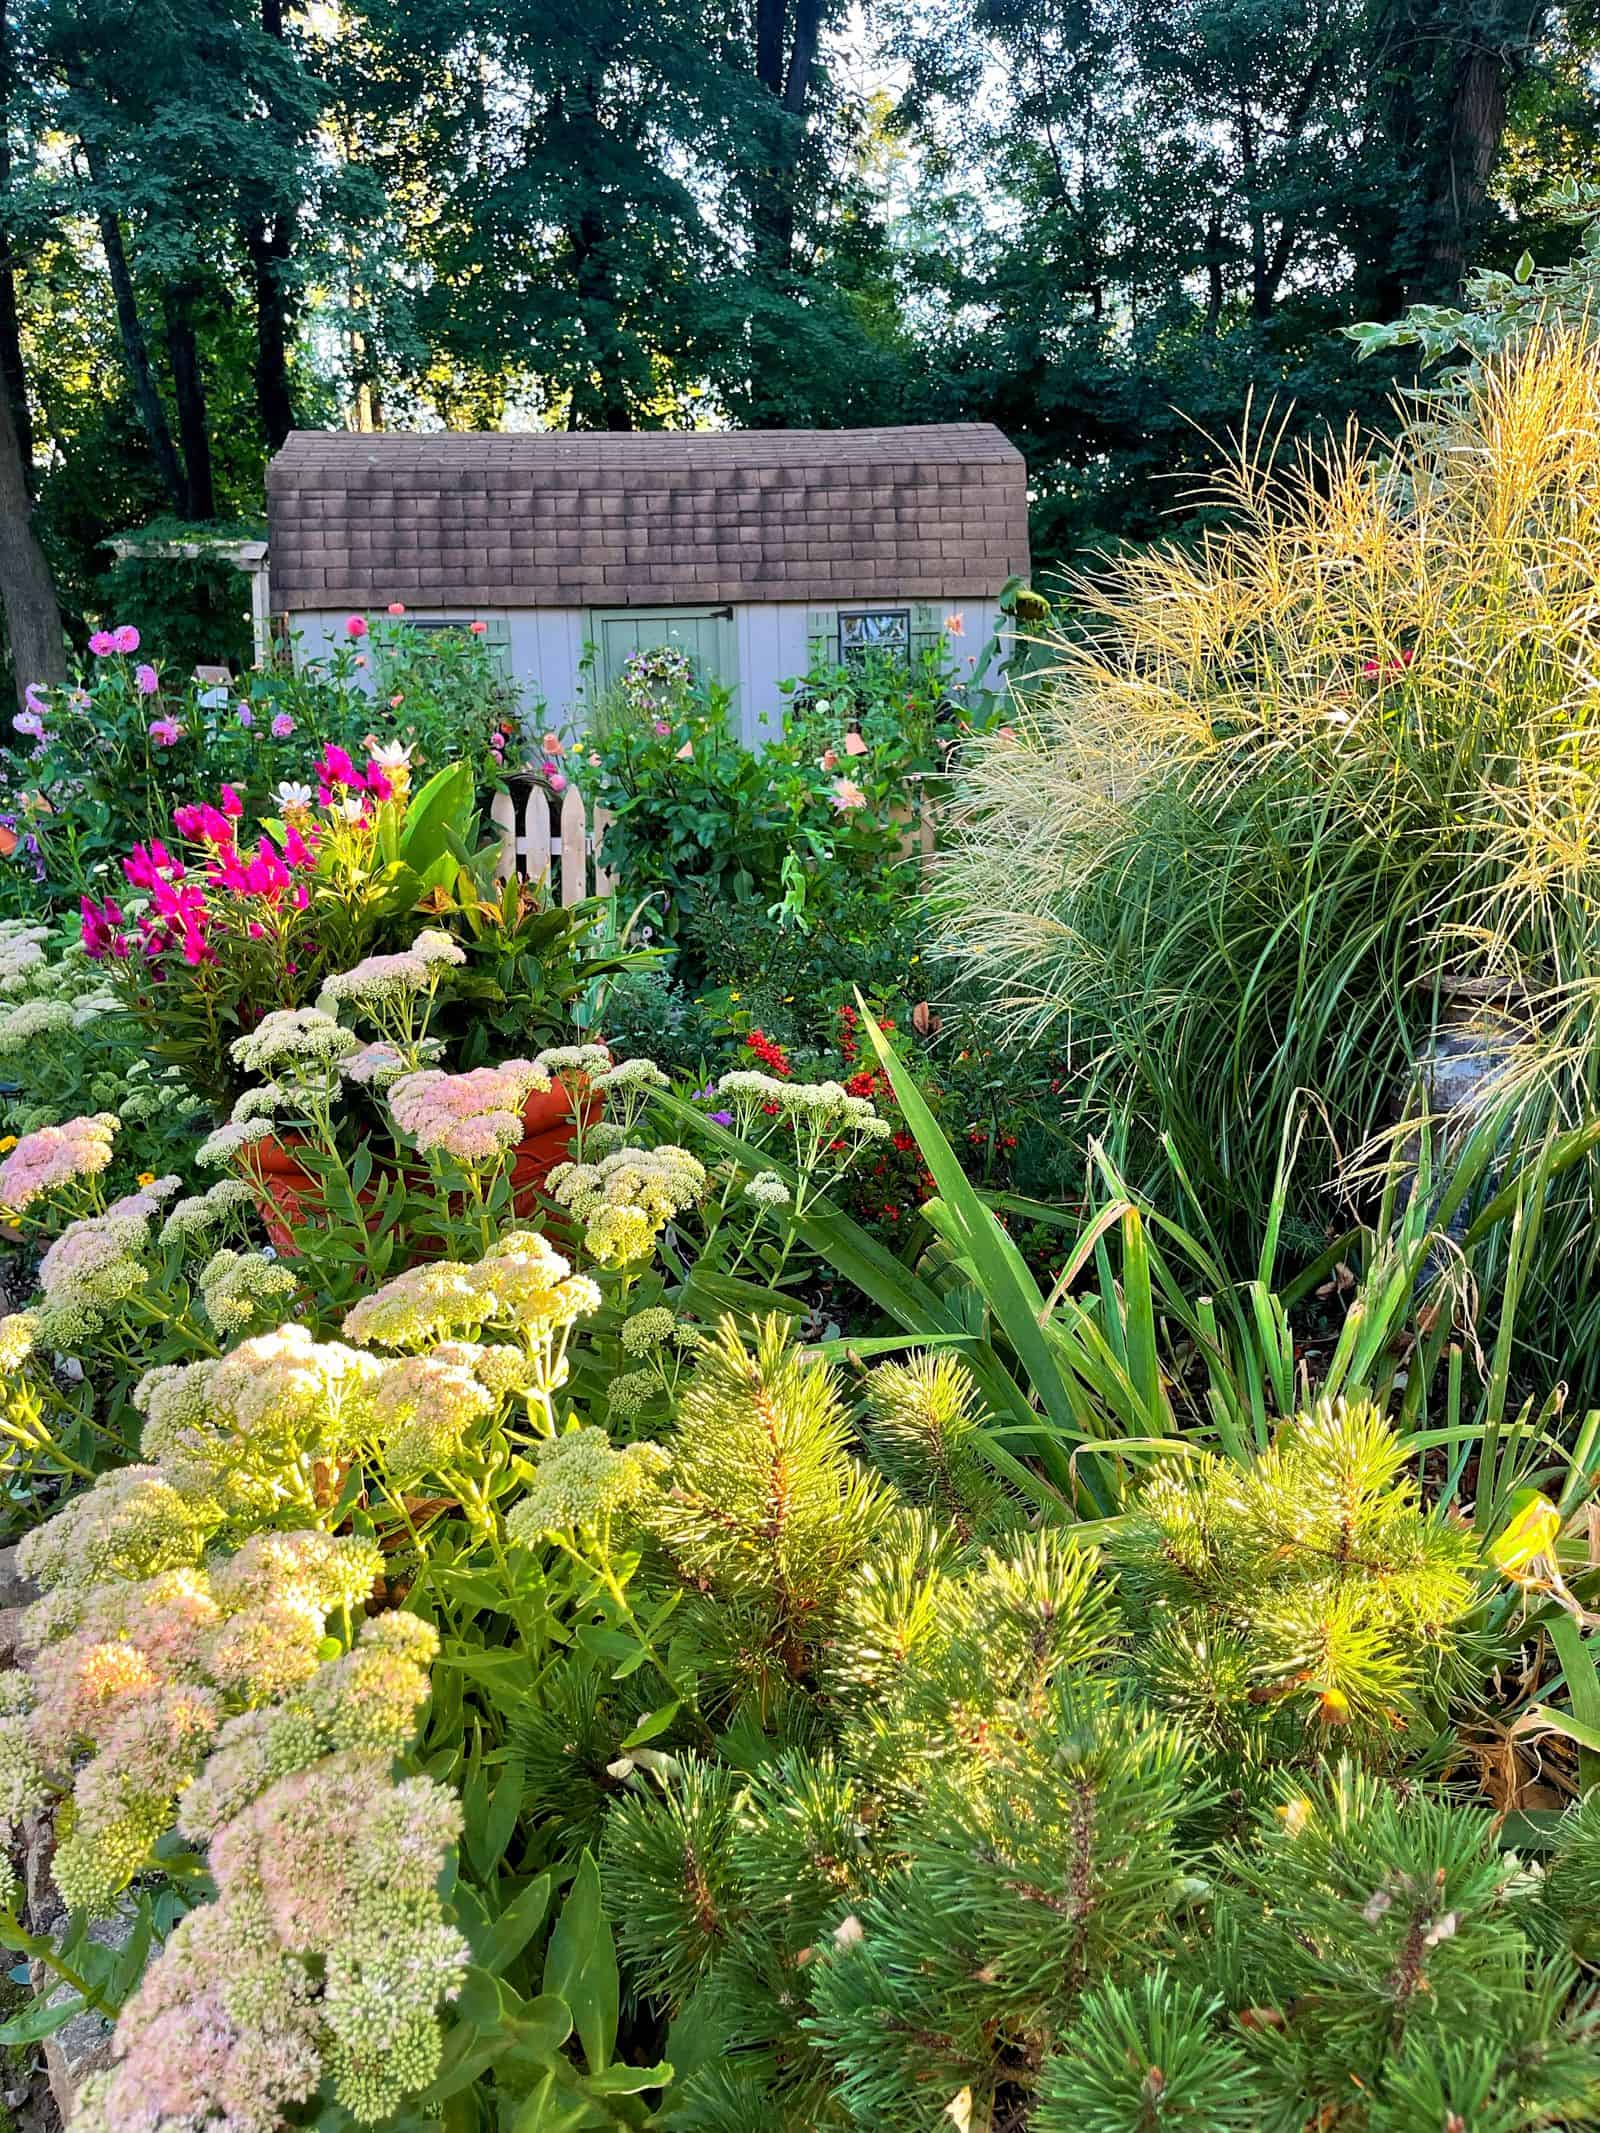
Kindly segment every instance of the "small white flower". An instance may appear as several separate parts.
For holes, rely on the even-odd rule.
[[[283,781],[275,790],[274,797],[279,807],[286,811],[310,806],[314,797],[313,787],[291,781]]]

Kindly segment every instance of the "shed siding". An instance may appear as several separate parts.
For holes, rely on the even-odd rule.
[[[839,607],[803,603],[758,602],[735,605],[733,627],[737,647],[738,689],[735,705],[742,741],[755,748],[778,735],[786,702],[778,683],[804,675],[811,663],[813,644],[820,637],[824,663],[835,657]],[[417,606],[410,612],[416,621],[503,621],[508,634],[512,677],[520,690],[529,730],[545,712],[557,727],[582,727],[585,707],[584,651],[594,632],[594,611],[585,608],[452,610]],[[994,600],[945,599],[926,605],[941,626],[950,616],[961,615],[964,635],[949,642],[950,660],[957,674],[978,655],[1003,619]],[[296,612],[291,618],[301,664],[324,658],[346,645],[347,610]],[[847,607],[913,605],[886,588],[842,604]]]

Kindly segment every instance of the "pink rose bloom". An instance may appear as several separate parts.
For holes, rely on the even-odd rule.
[[[549,776],[548,783],[553,793],[561,794],[567,789],[568,781],[563,773],[558,771]]]
[[[117,649],[116,640],[112,633],[105,631],[98,631],[89,638],[89,651],[97,657],[111,656]]]
[[[393,617],[399,617],[404,615],[406,611],[404,603],[396,601],[388,604],[387,613]]]
[[[846,778],[839,778],[834,784],[832,805],[841,813],[863,809],[867,803],[865,794],[858,785]]]
[[[183,728],[174,718],[167,716],[152,721],[148,729],[150,738],[159,746],[166,747],[175,745],[182,737]]]
[[[474,620],[468,624],[470,633],[480,637],[485,633],[487,625],[480,620]]]
[[[368,624],[362,615],[354,614],[347,618],[346,625],[347,636],[353,640],[358,640],[368,635]]]
[[[136,686],[140,693],[146,695],[155,695],[159,689],[159,676],[154,666],[147,663],[141,663],[136,670],[135,675]]]
[[[117,627],[113,634],[113,649],[120,654],[132,654],[140,648],[141,639],[138,629],[131,625],[122,625]]]
[[[279,712],[271,721],[271,733],[274,738],[281,740],[290,737],[295,731],[294,721],[290,715],[285,712]]]

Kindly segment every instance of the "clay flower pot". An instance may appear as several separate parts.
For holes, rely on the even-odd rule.
[[[558,1078],[548,1091],[531,1093],[523,1108],[523,1136],[513,1156],[511,1171],[512,1208],[520,1216],[528,1216],[537,1210],[538,1196],[552,1170],[566,1160],[578,1123],[571,1090]],[[602,1099],[587,1091],[582,1100],[585,1125],[598,1114]]]
[[[296,1150],[304,1143],[294,1136],[264,1138],[247,1144],[241,1158],[256,1192],[256,1204],[270,1241],[281,1257],[297,1256],[292,1231],[321,1218],[324,1197],[322,1183],[303,1165]],[[512,1210],[524,1219],[537,1213],[539,1196],[551,1171],[566,1159],[577,1124],[571,1092],[558,1079],[548,1091],[531,1093],[523,1109],[523,1135],[513,1155],[510,1172]],[[583,1097],[585,1123],[599,1113],[602,1099],[591,1093]],[[364,1203],[373,1197],[370,1187],[360,1195]]]

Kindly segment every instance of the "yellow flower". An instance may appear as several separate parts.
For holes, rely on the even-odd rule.
[[[7,1135],[0,1139],[0,1154],[10,1153],[18,1144],[18,1138],[14,1135]]]
[[[156,1182],[156,1175],[152,1172],[142,1172],[137,1175],[137,1185],[141,1188],[149,1187]]]
[[[737,991],[730,991],[728,998],[730,1002],[738,1002],[742,997],[741,993]]]

